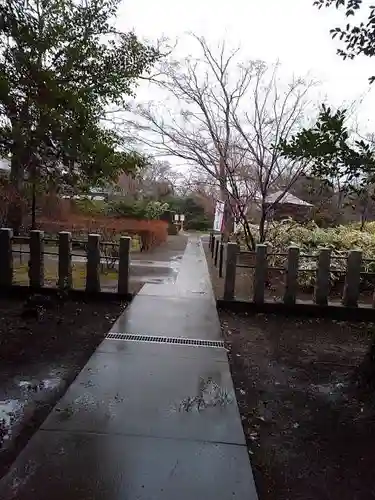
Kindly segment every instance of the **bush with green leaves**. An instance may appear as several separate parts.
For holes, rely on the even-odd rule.
[[[268,228],[267,239],[270,266],[279,267],[284,267],[286,262],[286,254],[289,246],[296,246],[300,247],[299,276],[299,282],[305,286],[312,286],[315,282],[317,259],[320,249],[327,248],[331,250],[331,284],[342,280],[346,269],[346,258],[350,250],[358,249],[362,251],[364,260],[362,270],[366,272],[375,272],[375,221],[366,225],[364,230],[359,230],[359,224],[355,224],[324,229],[319,227],[313,222],[305,224],[300,224],[290,219],[284,221],[271,223]],[[255,238],[259,240],[256,226],[251,227]],[[237,238],[241,244],[243,240],[242,234],[238,233]],[[367,259],[374,259],[372,262],[366,262]]]
[[[205,215],[201,216],[198,216],[194,218],[189,218],[184,225],[186,230],[204,231],[208,231],[212,229],[213,224],[212,220],[208,219]]]
[[[152,220],[159,219],[163,213],[167,211],[169,207],[168,203],[164,203],[157,201],[150,201],[146,202],[142,200],[140,201],[124,200],[108,203],[107,210],[107,215],[119,217],[123,217]]]
[[[167,211],[169,207],[168,203],[164,203],[159,201],[149,201],[145,207],[144,210],[145,218],[151,220],[159,219],[163,213]]]
[[[88,198],[84,198],[80,199],[77,199],[73,201],[75,211],[82,214],[92,216],[105,214],[107,209],[107,202],[100,200],[92,200]]]
[[[144,210],[145,206],[143,202],[139,201],[123,200],[118,201],[114,201],[109,203],[107,207],[107,215],[118,217],[125,217],[137,219],[144,219],[145,215]]]

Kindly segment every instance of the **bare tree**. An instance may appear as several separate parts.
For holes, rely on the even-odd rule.
[[[279,63],[270,69],[264,65],[259,65],[254,76],[251,90],[250,103],[232,112],[232,123],[239,136],[239,141],[237,146],[241,159],[240,168],[228,168],[230,175],[235,177],[233,184],[240,185],[247,199],[247,203],[251,202],[260,209],[259,236],[261,243],[266,239],[266,222],[277,204],[282,201],[285,196],[302,173],[306,171],[308,163],[287,159],[281,153],[279,145],[302,127],[306,119],[306,113],[310,104],[308,94],[314,82],[301,79],[294,79],[286,85],[279,79]],[[270,202],[269,195],[277,190],[278,196]]]
[[[189,57],[182,62],[171,62],[165,65],[158,85],[165,92],[163,102],[150,103],[146,106],[137,106],[127,124],[133,126],[133,138],[152,149],[154,154],[176,157],[190,168],[194,167],[205,173],[219,190],[221,200],[226,202],[226,235],[230,232],[234,215],[243,224],[249,247],[254,248],[255,243],[248,221],[248,208],[251,203],[258,204],[261,209],[260,238],[263,242],[265,235],[265,222],[270,208],[266,203],[267,196],[277,187],[286,192],[305,166],[282,159],[277,147],[280,140],[285,139],[300,125],[307,105],[307,94],[312,84],[298,79],[283,89],[278,78],[278,65],[269,71],[264,63],[257,61],[240,61],[240,50],[228,50],[224,41],[214,51],[203,38],[192,35],[199,47],[202,56],[197,59]]]
[[[254,63],[242,65],[237,60],[238,51],[227,51],[224,41],[220,46],[216,57],[204,39],[194,36],[194,40],[199,44],[202,55],[200,59],[186,58],[182,63],[174,62],[164,65],[163,76],[158,85],[167,93],[168,99],[162,103],[151,103],[147,106],[137,106],[136,111],[136,119],[130,121],[134,126],[137,139],[153,149],[154,153],[177,157],[189,166],[199,166],[217,182],[222,200],[228,202],[228,196],[226,168],[230,154],[230,146],[232,142],[231,112],[237,108],[251,81]],[[140,137],[140,132],[145,132]]]
[[[163,197],[173,194],[179,181],[180,173],[174,169],[168,162],[151,159],[148,164],[135,175],[131,175],[126,173],[122,173],[117,180],[115,187],[115,192],[124,196],[131,198],[149,198],[158,200]]]
[[[173,194],[180,175],[172,166],[168,161],[158,160],[153,159],[140,173],[138,177],[139,179],[139,194],[150,198],[159,199],[165,196]]]

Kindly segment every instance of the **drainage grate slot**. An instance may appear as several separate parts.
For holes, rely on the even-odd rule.
[[[224,348],[224,341],[216,341],[196,339],[155,336],[142,335],[132,334],[114,333],[110,332],[106,337],[106,339],[113,340],[131,341],[140,342],[159,343],[201,347]]]

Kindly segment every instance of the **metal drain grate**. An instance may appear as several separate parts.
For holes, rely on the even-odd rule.
[[[192,346],[202,347],[223,348],[225,347],[223,341],[216,341],[196,339],[184,338],[165,337],[159,336],[153,336],[132,334],[114,333],[109,333],[105,339],[129,341],[142,342],[158,343],[179,345]]]

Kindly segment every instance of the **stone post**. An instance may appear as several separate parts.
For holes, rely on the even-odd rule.
[[[220,244],[219,255],[219,278],[222,278],[223,276],[223,268],[224,250],[224,244],[221,240]]]
[[[255,270],[254,274],[253,289],[253,301],[257,304],[263,304],[264,302],[265,283],[267,278],[268,263],[267,260],[267,245],[261,244],[257,244],[256,249]]]
[[[29,281],[30,287],[35,288],[40,288],[44,286],[44,232],[39,230],[31,230],[29,243],[30,247],[29,274]]]
[[[120,238],[119,257],[119,261],[118,284],[118,293],[125,295],[129,293],[129,286],[130,264],[130,258],[131,238],[123,236]]]
[[[214,260],[214,264],[216,268],[218,264],[219,249],[220,241],[219,237],[216,237],[215,239]]]
[[[328,298],[330,286],[330,270],[331,250],[327,248],[320,249],[318,260],[318,266],[316,276],[316,282],[314,294],[314,300],[317,305],[321,305],[323,306],[328,304]]]
[[[86,283],[86,292],[100,292],[100,277],[99,273],[100,265],[100,236],[97,234],[88,234],[87,255]]]
[[[284,296],[284,303],[288,305],[294,305],[296,301],[297,292],[298,288],[298,274],[299,252],[299,247],[293,246],[288,247],[288,258],[286,276],[286,284]]]
[[[209,250],[212,251],[213,239],[214,237],[212,232],[210,232],[209,237]]]
[[[59,232],[59,250],[58,273],[58,285],[60,289],[68,289],[68,290],[72,288],[72,251],[71,232]]]
[[[215,245],[216,237],[213,233],[212,239],[211,250],[210,248],[211,252],[211,257],[214,258]]]
[[[13,277],[13,264],[12,245],[12,241],[13,233],[12,229],[5,228],[1,228],[0,231],[0,287],[9,287],[12,285]]]
[[[358,250],[351,250],[348,256],[346,273],[343,296],[343,305],[349,307],[357,307],[358,303],[360,283],[360,275],[362,264],[362,251]]]
[[[239,248],[237,243],[228,242],[227,247],[226,266],[224,288],[224,300],[233,300],[235,295],[236,268],[237,260],[237,256],[239,252]]]

